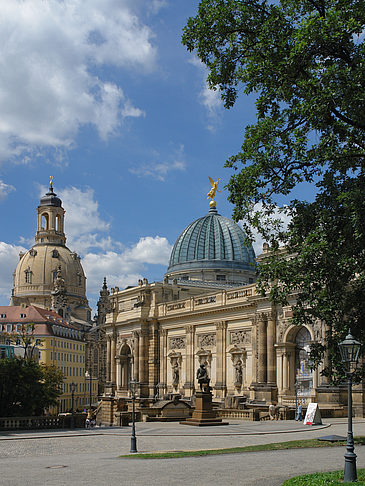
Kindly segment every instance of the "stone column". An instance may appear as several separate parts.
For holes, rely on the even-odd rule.
[[[258,372],[257,379],[258,383],[266,383],[267,379],[267,339],[266,318],[265,314],[260,314],[258,318]]]
[[[111,381],[111,337],[109,336],[108,335],[106,341],[107,349],[106,354],[107,364],[106,381],[109,382]]]
[[[224,397],[226,389],[226,333],[227,325],[226,321],[216,322],[216,384],[215,382],[216,396],[219,397]]]
[[[184,385],[184,389],[190,390],[190,395],[192,395],[194,387],[194,325],[189,325],[185,326],[186,336],[186,381]]]
[[[267,382],[270,384],[276,384],[276,353],[274,345],[275,343],[275,318],[273,314],[268,315],[267,332]]]
[[[287,392],[289,387],[288,372],[288,364],[289,362],[288,357],[289,359],[288,353],[289,352],[285,351],[283,353],[283,391]]]
[[[121,374],[121,362],[120,357],[118,357],[115,359],[116,363],[116,387],[119,391],[122,385]]]
[[[116,383],[116,336],[113,335],[111,342],[111,381],[112,383]]]
[[[138,331],[134,331],[133,334],[134,345],[133,346],[133,377],[138,383],[139,379],[139,335]]]
[[[282,352],[278,350],[277,355],[277,384],[279,392],[281,392],[283,388],[283,357]]]
[[[166,391],[167,381],[167,329],[161,329],[160,332],[160,367],[159,390],[159,395],[161,398]]]
[[[148,391],[148,348],[148,342],[149,332],[148,327],[143,326],[141,329],[139,343],[139,380],[141,388],[141,392],[144,397]]]

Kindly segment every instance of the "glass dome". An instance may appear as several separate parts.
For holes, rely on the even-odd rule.
[[[246,239],[246,235],[242,229],[233,221],[218,214],[216,209],[212,208],[207,215],[198,219],[187,226],[178,238],[173,248],[171,255],[167,273],[184,270],[199,268],[221,268],[254,270],[255,262],[255,254],[252,246],[247,244]]]

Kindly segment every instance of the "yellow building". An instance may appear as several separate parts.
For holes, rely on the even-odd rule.
[[[39,352],[39,361],[47,365],[54,365],[64,373],[63,393],[59,398],[59,406],[51,412],[65,412],[72,409],[72,401],[71,384],[75,383],[74,398],[74,409],[82,410],[89,407],[91,403],[95,403],[97,399],[97,379],[87,376],[85,365],[85,344],[84,333],[69,323],[55,312],[31,305],[23,306],[0,306],[0,333],[4,343],[17,341],[21,344],[21,334],[26,332],[32,336],[33,345],[29,348],[35,352]],[[34,331],[29,327],[34,325]]]

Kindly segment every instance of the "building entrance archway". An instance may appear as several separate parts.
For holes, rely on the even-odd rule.
[[[132,357],[131,348],[125,343],[120,350],[120,353],[117,359],[117,388],[127,393],[129,388],[129,382],[131,378],[132,366]]]
[[[312,341],[310,333],[307,328],[303,327],[296,334],[295,342],[296,346],[295,359],[295,382],[297,390],[297,395],[305,397],[310,396],[313,388],[313,373],[310,367],[309,352],[310,354],[310,344]]]

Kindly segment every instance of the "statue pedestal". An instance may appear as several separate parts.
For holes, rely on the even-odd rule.
[[[209,426],[228,425],[227,421],[226,423],[221,421],[223,420],[217,417],[217,413],[213,410],[212,401],[212,394],[209,392],[196,392],[196,406],[191,418],[184,420],[179,423],[183,425],[200,426]]]

